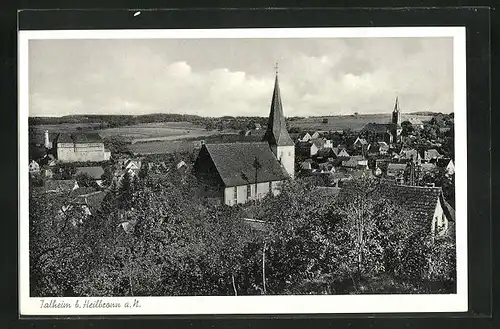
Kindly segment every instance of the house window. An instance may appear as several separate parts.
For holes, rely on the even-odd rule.
[[[251,186],[249,185],[247,185],[247,199],[250,199],[251,197]]]
[[[288,156],[291,156],[291,152],[288,152]]]
[[[237,186],[234,187],[234,192],[233,197],[236,202],[237,200]]]

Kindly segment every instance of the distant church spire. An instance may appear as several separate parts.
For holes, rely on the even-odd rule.
[[[400,112],[399,104],[398,95],[396,97],[394,108],[394,112]]]
[[[401,124],[401,111],[399,105],[399,98],[397,94],[392,115],[392,123],[398,126],[402,125]]]
[[[293,146],[294,144],[289,135],[287,131],[286,126],[285,117],[283,111],[281,98],[278,77],[278,65],[276,62],[275,67],[275,82],[270,111],[268,123],[266,132],[263,138],[263,141],[267,141],[270,145],[283,146]]]

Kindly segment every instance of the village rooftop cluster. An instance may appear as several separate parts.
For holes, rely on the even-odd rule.
[[[104,139],[96,132],[76,131],[72,133],[47,130],[30,135],[30,148],[43,149],[39,156],[31,156],[29,167],[32,187],[47,193],[71,196],[61,211],[77,206],[82,207],[87,215],[98,209],[107,192],[121,184],[123,180],[140,180],[146,175],[160,175],[169,171],[177,171],[179,176],[192,171],[204,188],[200,195],[209,202],[231,206],[259,200],[270,194],[278,195],[281,183],[288,180],[313,178],[317,188],[333,198],[350,180],[362,178],[379,181],[380,196],[387,198],[424,217],[431,231],[443,235],[450,233],[454,219],[453,189],[454,173],[453,151],[446,150],[443,140],[453,143],[453,115],[443,115],[428,122],[413,118],[403,121],[398,96],[395,100],[389,123],[366,123],[360,131],[304,131],[288,127],[293,123],[285,119],[277,73],[275,81],[267,125],[249,121],[247,128],[239,134],[243,138],[251,136],[255,139],[249,142],[211,143],[200,140],[193,142],[195,149],[189,154],[181,153],[162,158],[138,156],[131,153],[114,153],[108,148]],[[438,129],[430,130],[426,128],[430,125],[440,125]],[[443,191],[444,186],[451,186],[452,192]]]

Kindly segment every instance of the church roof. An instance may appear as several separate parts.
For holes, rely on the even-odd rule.
[[[289,177],[285,170],[272,152],[267,143],[261,142],[253,143],[237,143],[205,144],[201,147],[207,150],[225,186],[238,186],[250,184],[258,182],[281,181]],[[256,158],[260,166],[256,174],[256,170],[254,165]]]
[[[390,132],[393,128],[394,130],[395,125],[391,123],[366,123],[362,130],[365,131],[369,131],[375,133],[385,133]]]
[[[282,146],[293,146],[294,144],[287,131],[285,119],[283,111],[278,78],[276,74],[275,84],[272,99],[268,123],[266,132],[262,140],[272,144]]]

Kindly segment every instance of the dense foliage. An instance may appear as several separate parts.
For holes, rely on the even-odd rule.
[[[432,242],[426,229],[403,210],[387,202],[370,198],[370,181],[359,181],[339,196],[318,197],[315,185],[305,179],[283,184],[279,196],[266,198],[258,204],[232,207],[207,203],[200,197],[196,179],[188,173],[182,175],[173,168],[159,177],[144,174],[141,179],[124,178],[119,186],[113,185],[98,211],[87,217],[77,206],[60,211],[68,201],[64,197],[32,191],[30,202],[30,246],[31,296],[101,296],[303,294],[330,294],[396,292],[436,293],[453,291],[455,278],[454,245],[452,241]],[[256,207],[255,217],[267,221],[266,225],[256,229],[241,219],[247,215],[249,207]]]

